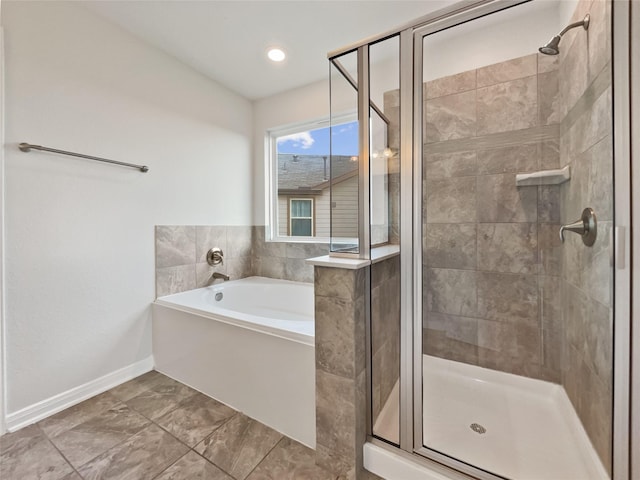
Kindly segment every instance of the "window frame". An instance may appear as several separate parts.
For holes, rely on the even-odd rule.
[[[292,222],[294,219],[311,220],[311,237],[314,237],[315,229],[315,198],[311,196],[307,197],[288,197],[288,236],[295,237],[306,237],[304,236],[300,236],[292,235],[293,227]],[[310,209],[311,215],[308,217],[292,217],[292,201],[302,201],[311,203]]]
[[[330,237],[280,235],[278,231],[278,193],[277,176],[278,172],[277,147],[277,138],[291,134],[331,127],[331,119],[328,115],[318,118],[294,123],[279,127],[268,129],[265,134],[265,194],[266,198],[265,211],[265,240],[272,242],[305,243],[330,243]],[[337,116],[333,115],[333,126],[356,121],[358,112],[354,111]],[[313,205],[314,222],[313,233],[315,233],[315,221],[316,213],[314,200]],[[287,233],[290,233],[290,225],[288,221]],[[290,204],[287,200],[287,208],[290,209]],[[330,159],[330,150],[327,154]],[[290,214],[287,210],[287,219]]]

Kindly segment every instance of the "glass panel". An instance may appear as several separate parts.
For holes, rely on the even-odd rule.
[[[330,133],[331,148],[330,159],[331,199],[331,235],[330,252],[359,253],[358,207],[359,203],[358,190],[358,161],[359,149],[357,117],[358,93],[356,88],[357,76],[357,51],[342,55],[330,62]]]
[[[312,236],[312,219],[300,219],[292,218],[291,223],[291,236]]]
[[[530,2],[425,36],[423,40],[423,279],[423,437],[426,448],[509,479],[583,479],[610,478],[612,462],[613,274],[610,262],[613,221],[610,2],[570,2]],[[565,243],[560,243],[559,226],[579,220],[584,207],[594,208],[598,220],[596,244],[587,247],[579,234],[567,232]],[[581,27],[570,30],[561,39],[558,56],[541,55],[537,49],[571,22],[580,22],[588,11],[591,17],[588,33]],[[515,175],[570,167],[571,180],[560,183],[543,174],[540,184],[517,185]]]
[[[369,52],[370,68],[371,166],[371,244],[393,244],[397,246],[397,255],[372,264],[371,269],[371,370],[372,401],[371,405],[373,434],[377,437],[399,445],[400,365],[400,273],[398,225],[399,221],[399,133],[399,40],[397,36],[370,46]]]
[[[291,217],[312,217],[312,200],[291,200]]]

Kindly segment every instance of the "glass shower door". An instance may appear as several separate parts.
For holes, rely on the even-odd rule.
[[[537,480],[543,478],[611,478],[612,462],[613,297],[612,243],[613,213],[613,163],[611,85],[611,2],[597,0],[593,2],[530,2],[444,27],[429,26],[415,32],[422,78],[414,91],[423,93],[416,103],[422,114],[420,159],[414,166],[422,174],[421,249],[416,255],[422,269],[422,351],[416,354],[415,366],[422,371],[421,404],[417,406],[422,441],[417,447],[422,454],[481,475]],[[569,24],[582,22],[589,13],[588,29],[579,24],[561,36],[558,55],[541,54],[537,49]],[[587,235],[581,235],[582,213],[588,207],[595,213],[595,241],[591,246]],[[562,225],[573,225],[560,239]]]

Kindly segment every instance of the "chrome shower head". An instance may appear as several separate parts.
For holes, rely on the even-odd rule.
[[[564,28],[559,34],[554,36],[550,41],[543,46],[539,48],[540,53],[547,55],[559,55],[559,44],[563,35],[568,31],[573,28],[582,27],[587,31],[589,26],[590,20],[590,15],[587,13],[582,21],[573,23]]]
[[[543,46],[539,48],[540,52],[546,55],[559,55],[559,44],[561,39],[561,35],[556,35],[547,43]]]

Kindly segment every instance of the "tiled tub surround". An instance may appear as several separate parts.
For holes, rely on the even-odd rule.
[[[369,266],[354,270],[338,268],[315,266],[315,293],[316,383],[316,444],[317,464],[335,474],[357,479],[367,478],[367,473],[363,468],[363,447],[366,437],[366,386],[365,365],[366,277],[369,273]]]
[[[254,275],[296,281],[313,282],[313,267],[305,264],[304,259],[327,254],[329,246],[325,244],[265,242],[264,226],[195,226],[181,225],[177,226],[163,225],[155,228],[156,268],[156,297],[164,296],[206,286],[212,284],[211,275],[216,271],[237,279]],[[213,247],[220,247],[224,254],[223,264],[212,267],[206,261],[206,252]]]
[[[559,167],[559,137],[558,64],[555,58],[534,54],[428,82],[424,86],[423,239],[423,294],[424,353],[466,363],[556,382],[561,379],[559,318],[551,296],[558,290],[561,265],[557,233],[560,221],[560,186],[516,187],[515,174]]]
[[[275,479],[336,480],[336,476],[316,465],[313,451],[258,422],[196,391],[157,372],[153,371],[27,427],[0,438],[0,477],[4,480],[22,480],[34,478],[49,480],[122,479],[193,480],[199,479],[222,480],[260,480]]]
[[[589,11],[592,21],[588,33],[571,31],[563,38],[560,59],[559,80],[564,117],[560,126],[561,166],[571,165],[572,179],[561,187],[561,219],[563,223],[575,221],[585,206],[595,209],[598,221],[598,237],[593,247],[585,247],[577,235],[568,235],[562,250],[562,273],[560,290],[564,330],[560,332],[564,335],[562,383],[605,467],[611,472],[612,446],[613,278],[612,264],[613,193],[612,98],[611,83],[611,3],[599,0],[580,0],[571,21],[579,20]]]

